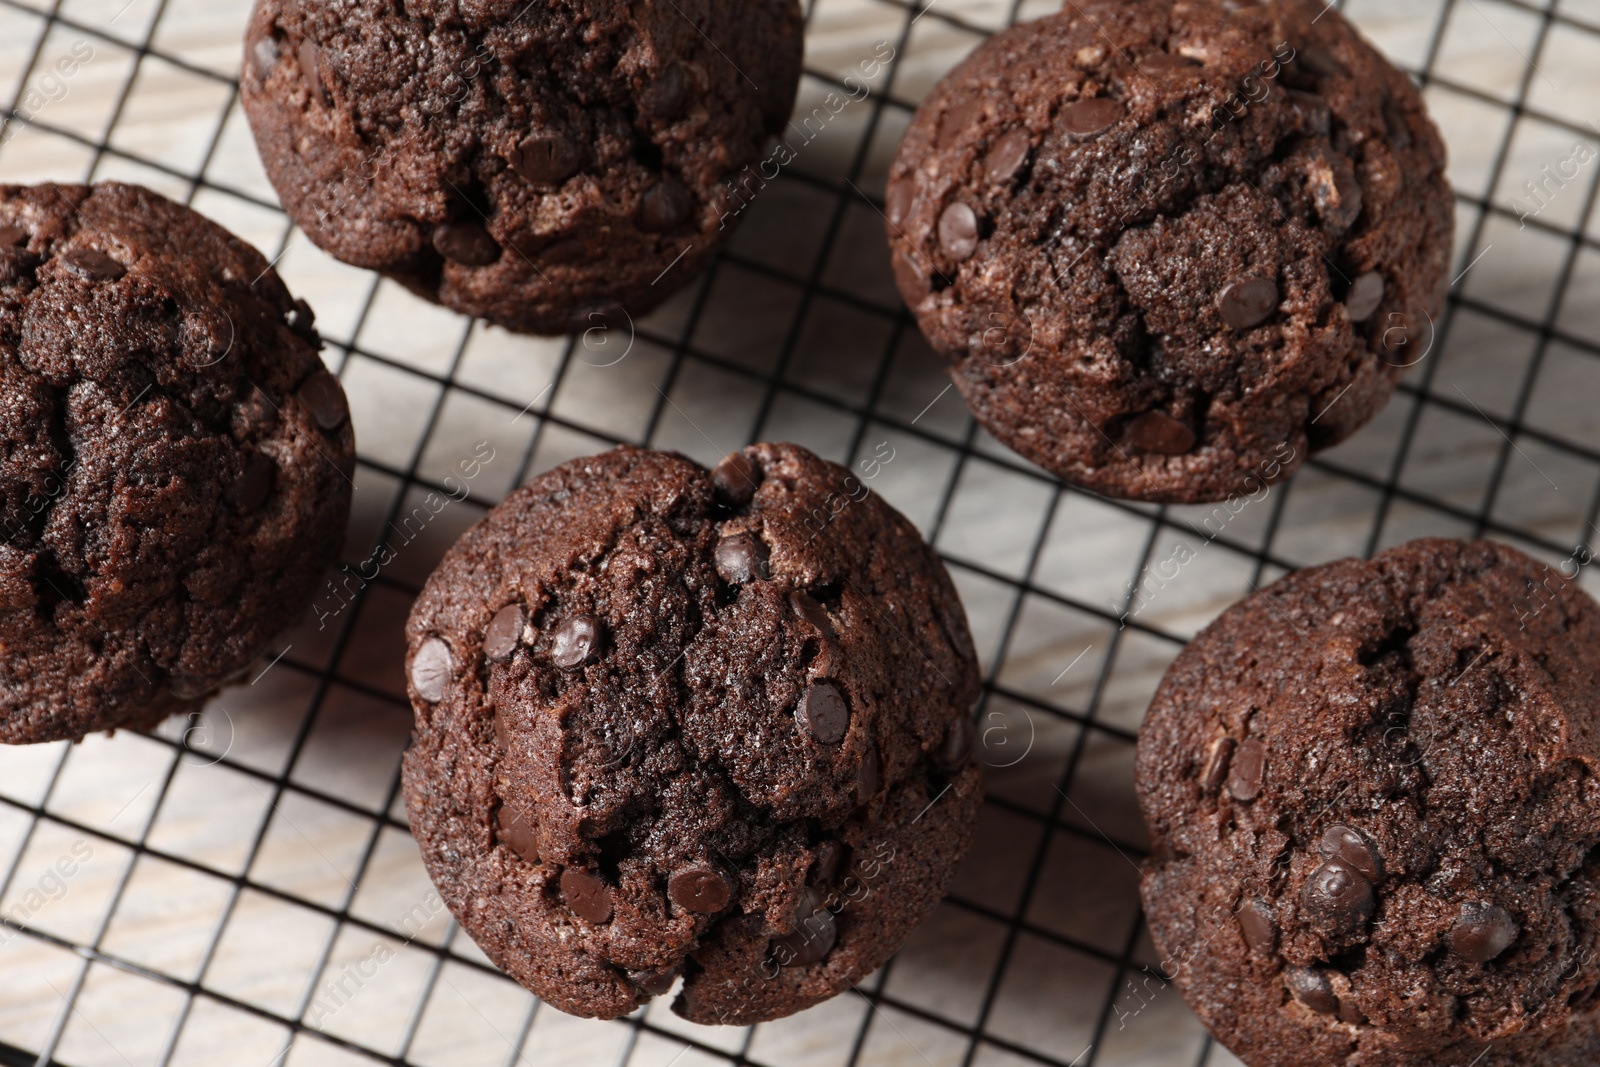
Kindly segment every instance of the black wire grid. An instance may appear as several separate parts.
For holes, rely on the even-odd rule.
[[[730,249],[698,283],[628,335],[522,340],[429,309],[410,348],[385,342],[398,297],[374,277],[331,265],[293,232],[264,183],[227,177],[248,145],[232,75],[245,5],[160,0],[0,0],[0,92],[15,90],[0,140],[0,176],[27,180],[132,177],[196,205],[280,256],[289,285],[312,301],[352,398],[362,449],[350,564],[388,543],[399,558],[372,581],[339,580],[251,684],[157,733],[4,753],[0,774],[0,1064],[485,1064],[1227,1064],[1165,982],[1137,911],[1135,865],[1144,848],[1130,789],[1134,731],[1155,681],[1187,637],[1230,601],[1298,566],[1377,550],[1421,534],[1496,536],[1558,563],[1590,540],[1600,507],[1600,324],[1590,308],[1600,269],[1593,210],[1600,167],[1571,163],[1570,141],[1593,142],[1596,129],[1571,107],[1600,56],[1600,5],[1514,0],[1351,0],[1357,23],[1411,37],[1405,56],[1471,175],[1458,175],[1458,280],[1430,348],[1376,424],[1237,517],[1099,500],[1063,487],[994,444],[967,418],[889,285],[878,206],[887,159],[918,98],[986,33],[1057,6],[1002,0],[809,0],[805,113],[828,92],[860,92],[844,75],[886,41],[896,58],[826,130],[755,203]],[[569,1021],[499,976],[430,900],[399,801],[398,757],[410,716],[400,680],[400,619],[442,549],[511,487],[563,460],[625,441],[679,448],[705,461],[759,439],[793,439],[854,467],[914,518],[947,559],[969,608],[987,672],[980,722],[992,788],[974,856],[952,894],[899,957],[868,982],[799,1020],[723,1032],[685,1026],[658,1005],[616,1024]],[[453,463],[480,438],[495,441],[496,474],[465,485]],[[1203,558],[1171,585],[1149,578],[1177,544],[1201,545]],[[217,108],[202,137],[165,136],[163,121]],[[100,97],[97,123],[72,122],[74,93]],[[153,70],[194,90],[147,101]],[[58,65],[85,41],[95,56],[67,73]],[[462,497],[425,522],[429,493]]]

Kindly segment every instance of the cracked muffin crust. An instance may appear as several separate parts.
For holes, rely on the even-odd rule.
[[[135,185],[0,187],[0,600],[0,743],[42,742],[116,727],[153,725],[169,714],[198,709],[210,694],[243,670],[306,608],[315,582],[342,545],[350,503],[354,445],[344,393],[321,363],[311,310],[291,295],[260,253],[195,212]]]
[[[755,445],[708,471],[679,455],[626,448],[556,467],[507,500],[458,542],[428,582],[408,622],[408,675],[417,728],[403,768],[410,821],[431,875],[453,914],[495,963],[560,1010],[591,1017],[619,1017],[684,980],[673,1010],[696,1023],[746,1024],[788,1015],[834,995],[882,965],[941,896],[968,845],[982,794],[970,713],[979,673],[960,602],[941,563],[909,523],[874,494],[858,494],[837,511],[825,502],[847,490],[848,472],[793,445]]]
[[[784,128],[801,76],[802,30],[798,0],[753,0],[731,5],[699,0],[623,4],[610,0],[407,0],[403,5],[367,0],[257,0],[245,41],[242,100],[268,174],[290,214],[316,244],[347,263],[384,272],[428,299],[515,330],[546,334],[580,330],[649,310],[697,275],[731,229],[727,182],[756,161],[767,138]]]
[[[1333,11],[1312,0],[1255,4],[1226,0],[1087,0],[991,38],[941,82],[916,113],[890,170],[886,211],[896,284],[933,347],[954,361],[953,377],[978,420],[1003,443],[1065,480],[1106,495],[1164,502],[1214,502],[1290,475],[1305,455],[1343,441],[1385,405],[1403,369],[1426,353],[1446,287],[1454,218],[1443,147],[1416,88]],[[1286,444],[1294,462],[1277,461]]]
[[[1600,798],[1600,607],[1574,581],[1577,560],[1553,569],[1498,543],[1422,539],[1365,561],[1348,560],[1296,573],[1232,608],[1185,649],[1164,679],[1140,733],[1137,768],[1139,796],[1154,845],[1141,892],[1162,965],[1212,1032],[1252,1067],[1447,1065],[1593,1065],[1600,1055]]]

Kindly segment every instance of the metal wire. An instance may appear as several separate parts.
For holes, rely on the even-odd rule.
[[[1049,877],[1055,844],[1065,838],[1139,859],[1141,842],[1101,830],[1077,798],[1086,761],[1103,748],[1126,755],[1135,740],[1129,724],[1101,718],[1129,642],[1154,643],[1174,656],[1185,634],[1134,612],[1136,587],[1166,538],[1195,530],[1181,510],[1103,501],[1094,505],[1143,531],[1121,606],[1064,591],[1039,574],[1064,507],[1087,499],[989,444],[970,419],[951,431],[921,425],[886,404],[897,359],[917,335],[909,317],[831,279],[828,267],[855,212],[880,205],[861,191],[877,141],[916,106],[897,94],[897,76],[924,22],[977,37],[992,29],[925,0],[861,0],[899,13],[894,65],[869,96],[868,113],[849,158],[825,175],[791,171],[782,182],[831,202],[810,268],[792,272],[735,245],[710,268],[671,327],[640,327],[637,337],[667,355],[653,406],[636,436],[560,412],[581,351],[575,338],[564,343],[545,394],[508,396],[457,377],[475,329],[464,320],[447,366],[435,373],[358,343],[380,290],[374,277],[349,335],[330,337],[330,357],[384,368],[434,392],[420,433],[403,463],[362,453],[363,472],[398,482],[379,529],[400,519],[407,491],[449,491],[422,468],[449,402],[470,399],[534,421],[511,485],[543,466],[552,431],[593,443],[657,443],[687,376],[712,371],[755,391],[748,439],[767,439],[783,404],[797,400],[850,426],[842,453],[852,466],[869,452],[869,435],[881,431],[951,456],[923,529],[942,548],[963,479],[998,471],[1039,493],[1038,524],[1017,568],[946,551],[957,580],[993,591],[999,605],[980,714],[1013,707],[1074,733],[1056,764],[1048,768],[1049,799],[1042,809],[1004,794],[990,797],[989,814],[1023,828],[1018,883],[1007,904],[958,891],[944,907],[998,932],[992,962],[973,1011],[945,1011],[894,991],[898,960],[853,994],[866,1001],[839,1064],[934,1062],[901,1023],[939,1035],[938,1063],[1085,1065],[1124,1062],[1114,1050],[1123,987],[1151,974],[1142,921],[1135,919],[1112,948],[1037,919],[1038,909],[1062,888]],[[404,713],[405,701],[343,665],[370,598],[382,592],[409,599],[416,583],[387,573],[355,593],[319,663],[284,660],[312,689],[279,771],[227,754],[219,764],[253,784],[275,813],[286,799],[306,797],[368,826],[347,892],[336,903],[268,885],[250,875],[274,821],[263,817],[236,872],[151,845],[149,828],[119,841],[130,853],[93,932],[71,939],[0,913],[2,929],[75,954],[80,963],[43,1041],[25,1050],[0,1044],[0,1063],[51,1065],[94,967],[135,975],[181,995],[182,1006],[150,1063],[171,1064],[198,1003],[219,1004],[284,1029],[283,1058],[311,1039],[366,1061],[405,1065],[447,964],[486,975],[498,972],[457,949],[454,924],[440,945],[408,943],[431,960],[395,1053],[315,1030],[303,1021],[320,984],[313,980],[291,1010],[276,1011],[220,990],[207,975],[245,894],[295,906],[327,921],[330,928],[311,973],[321,979],[344,932],[393,937],[393,929],[352,912],[384,835],[407,829],[395,813],[400,784],[395,774],[380,804],[368,806],[292,776],[335,688]],[[1531,357],[1501,416],[1488,416],[1464,392],[1440,387],[1441,358],[1425,361],[1392,402],[1399,431],[1380,474],[1332,456],[1312,460],[1307,473],[1377,496],[1365,552],[1388,544],[1396,509],[1420,510],[1445,529],[1510,538],[1560,558],[1573,548],[1499,507],[1527,443],[1587,465],[1600,465],[1600,444],[1538,426],[1530,407],[1552,345],[1600,359],[1600,345],[1561,325],[1560,311],[1583,254],[1600,246],[1585,228],[1600,186],[1588,176],[1578,225],[1568,229],[1534,217],[1526,225],[1567,244],[1544,314],[1537,320],[1453,288],[1435,343],[1446,352],[1462,311],[1532,339]],[[186,17],[161,0],[137,40],[84,17],[70,0],[0,0],[0,12],[46,20],[20,74],[0,141],[22,127],[76,144],[90,153],[86,176],[111,159],[181,183],[190,201],[208,189],[275,213],[271,199],[208,177],[238,103],[235,81],[154,44],[166,21]],[[1495,9],[1537,18],[1537,32],[1511,100],[1438,65],[1447,28],[1462,6],[1480,10],[1478,0],[1440,0],[1416,80],[1507,114],[1485,187],[1457,190],[1458,205],[1471,220],[1459,236],[1463,263],[1480,250],[1489,224],[1517,217],[1494,201],[1522,119],[1584,137],[1594,131],[1528,104],[1546,45],[1555,29],[1592,38],[1597,28],[1570,11],[1523,0],[1493,0]],[[179,978],[106,949],[104,939],[138,862],[149,857],[227,884],[231,893],[205,945],[195,979]],[[142,65],[153,58],[226,89],[226,102],[194,170],[113,144]],[[1043,1048],[996,1023],[1020,957],[1038,945],[1112,978],[1094,1007],[1091,1031],[1078,1047]],[[30,110],[23,103],[54,28],[131,49],[133,57],[99,138],[53,122],[49,108]],[[1007,680],[1013,654],[1031,632],[1024,615],[1038,605],[1101,624],[1109,636],[1084,699],[1075,706]],[[1439,413],[1487,421],[1499,436],[1477,504],[1420,489],[1405,480],[1424,418]],[[799,379],[807,324],[823,301],[882,324],[882,347],[859,402]],[[787,326],[765,366],[707,349],[696,340],[717,288],[756,280],[794,297]],[[757,1064],[759,1027],[746,1030],[732,1047],[636,1015],[615,1062],[643,1066],[651,1036],[698,1055],[696,1062]],[[1209,540],[1249,564],[1249,586],[1259,586],[1297,563],[1274,545],[1298,492],[1294,482],[1275,492],[1257,536],[1226,530]],[[37,803],[0,796],[0,806],[28,818],[15,859],[0,883],[5,899],[36,830],[48,826],[102,839],[106,828],[64,817],[52,805],[70,754],[64,748]],[[186,736],[157,736],[170,761],[155,785],[158,811],[191,744]],[[507,1041],[506,1063],[526,1062],[539,1007],[532,999]],[[1223,1063],[1225,1056],[1197,1032],[1184,1063]],[[1043,13],[1010,0],[1001,23]],[[807,67],[815,85],[845,88],[835,73]],[[1600,520],[1600,484],[1583,512],[1589,530]],[[885,1034],[902,1043],[893,1055],[872,1051]],[[287,249],[292,229],[279,212],[281,239],[275,256]],[[492,507],[495,494],[471,492],[469,506]],[[827,0],[808,0],[808,24]]]

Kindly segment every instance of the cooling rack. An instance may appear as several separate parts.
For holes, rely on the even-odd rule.
[[[695,286],[631,328],[553,340],[518,338],[448,314],[320,253],[289,225],[261,171],[238,104],[236,73],[245,0],[0,0],[0,180],[136,180],[192,205],[261,247],[316,308],[328,359],[350,393],[361,455],[346,560],[302,625],[205,711],[155,732],[0,751],[0,1064],[69,1065],[702,1065],[986,1067],[1228,1064],[1166,981],[1136,906],[1137,865],[1146,846],[1131,790],[1134,734],[1158,678],[1187,639],[1231,602],[1295,567],[1374,552],[1420,535],[1495,536],[1557,565],[1600,543],[1600,221],[1595,214],[1600,86],[1600,0],[1348,0],[1345,13],[1420,83],[1451,148],[1459,237],[1449,306],[1394,401],[1367,429],[1238,513],[1110,502],[1065,488],[997,445],[972,423],[895,296],[881,233],[880,200],[887,163],[917,101],[986,34],[1060,5],[1006,0],[808,0],[807,55],[792,162],[752,203],[730,248]],[[432,895],[399,801],[398,764],[408,731],[400,629],[410,601],[446,546],[509,490],[551,465],[625,441],[678,449],[704,462],[757,439],[792,440],[845,464],[911,517],[945,557],[969,610],[986,677],[979,724],[991,788],[976,845],[951,894],[894,960],[854,990],[797,1018],[740,1030],[684,1025],[660,1002],[624,1021],[577,1021],[543,1006],[489,966]]]

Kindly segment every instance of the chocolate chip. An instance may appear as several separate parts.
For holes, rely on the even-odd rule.
[[[565,671],[576,670],[596,658],[603,639],[602,624],[594,615],[580,614],[568,618],[559,625],[554,634],[552,645],[552,662],[558,668]]]
[[[1280,300],[1278,287],[1272,280],[1259,277],[1246,277],[1234,281],[1222,290],[1217,299],[1217,306],[1226,325],[1235,330],[1249,329],[1264,321],[1274,313]]]
[[[803,590],[796,590],[790,593],[790,605],[795,615],[803,620],[827,637],[836,637],[836,632],[830,617],[821,604]]]
[[[27,231],[17,226],[5,225],[0,225],[0,247],[15,247],[23,244],[29,239]]]
[[[982,116],[983,110],[981,101],[969,97],[962,100],[947,110],[941,118],[938,130],[937,141],[938,147],[947,147],[952,144],[964,133],[975,128],[976,121]]]
[[[891,259],[891,268],[900,292],[905,295],[908,302],[914,305],[922,299],[931,287],[931,277],[924,263],[924,257],[915,251],[897,247]]]
[[[251,70],[258,80],[265,81],[278,62],[280,53],[276,39],[271,36],[264,36],[255,39],[248,44],[247,56]]]
[[[800,898],[795,905],[792,919],[788,924],[787,928],[791,931],[799,929],[804,919],[823,909],[826,901],[824,894],[816,888],[808,886],[803,891]]]
[[[680,973],[679,969],[668,967],[627,972],[629,982],[649,996],[660,996],[670,991]]]
[[[598,924],[608,921],[612,916],[614,908],[610,889],[600,877],[592,873],[574,868],[567,868],[562,873],[560,879],[561,892],[568,906],[575,914],[591,923]]]
[[[1338,823],[1329,827],[1320,838],[1318,845],[1318,854],[1325,860],[1336,860],[1360,872],[1371,882],[1375,884],[1381,881],[1383,876],[1382,862],[1372,841],[1362,832],[1346,824]]]
[[[948,725],[935,759],[937,766],[947,773],[953,773],[966,767],[973,757],[975,743],[975,733],[972,719],[965,714],[961,714]]]
[[[1297,111],[1304,120],[1308,129],[1313,136],[1327,137],[1331,130],[1332,115],[1330,106],[1325,98],[1318,94],[1292,88],[1289,92],[1290,99]]]
[[[858,800],[861,805],[867,805],[877,796],[881,783],[881,772],[879,755],[876,746],[869,745],[862,757],[862,762],[858,771]]]
[[[689,217],[693,204],[688,192],[677,180],[665,179],[656,184],[643,195],[635,219],[637,227],[646,232],[665,232],[681,226]]]
[[[1135,418],[1129,425],[1129,440],[1137,448],[1143,451],[1169,455],[1181,455],[1190,451],[1197,440],[1192,428],[1162,411],[1149,411]]]
[[[1383,275],[1376,271],[1369,271],[1356,278],[1345,301],[1347,313],[1352,322],[1363,323],[1370,319],[1381,304],[1385,290],[1385,281]]]
[[[687,910],[701,914],[715,914],[724,910],[732,899],[733,887],[728,877],[720,871],[708,866],[700,865],[675,872],[669,879],[668,894],[672,902]]]
[[[1296,57],[1314,76],[1322,79],[1348,76],[1349,72],[1342,62],[1328,50],[1320,46],[1312,45],[1299,50]]]
[[[1517,938],[1519,931],[1517,923],[1505,909],[1496,905],[1470,905],[1465,907],[1449,934],[1449,945],[1452,952],[1465,959],[1481,964],[1490,962],[1506,950]]]
[[[483,644],[484,653],[491,661],[502,662],[510,658],[520,644],[526,623],[526,617],[521,604],[511,604],[497,612],[486,629]]]
[[[802,909],[807,915],[798,925],[794,932],[774,942],[773,957],[785,968],[811,965],[824,960],[837,942],[837,924],[833,913],[821,905],[821,900],[814,891],[808,890]]]
[[[809,686],[802,694],[795,711],[796,720],[802,731],[818,742],[824,744],[837,744],[843,739],[849,726],[850,712],[843,696],[837,687],[830,683],[822,682]]]
[[[347,398],[337,378],[325,369],[314,372],[299,388],[298,395],[309,411],[315,421],[322,429],[330,431],[342,425],[348,417],[349,411]]]
[[[729,507],[742,508],[749,504],[763,478],[763,471],[755,462],[742,452],[736,452],[723,459],[712,472],[712,481],[717,497]]]
[[[645,109],[659,119],[670,121],[680,116],[687,97],[688,82],[681,64],[673,62],[646,88],[641,97]]]
[[[439,225],[433,232],[432,243],[437,252],[446,259],[462,265],[476,267],[485,266],[499,259],[502,251],[500,246],[482,225],[469,221],[458,221]]]
[[[1108,98],[1094,98],[1075,102],[1064,107],[1060,114],[1060,121],[1068,136],[1074,139],[1089,139],[1104,132],[1127,115],[1126,107],[1119,101]]]
[[[938,226],[939,239],[944,252],[956,261],[964,261],[975,252],[978,242],[978,222],[976,214],[968,204],[958,201],[948,206],[942,214]]]
[[[302,76],[318,105],[324,107],[329,104],[322,78],[320,54],[315,44],[309,40],[303,40],[299,47],[298,55]]]
[[[898,227],[903,223],[913,207],[915,196],[914,175],[899,181],[891,181],[887,191],[885,203],[885,214],[891,225]]]
[[[847,847],[836,841],[828,840],[820,843],[815,847],[812,871],[812,881],[818,884],[825,885],[832,883],[843,867]]]
[[[242,512],[248,514],[256,511],[266,502],[274,487],[278,471],[276,463],[269,457],[261,453],[254,453],[246,460],[240,477],[229,490],[229,500]]]
[[[497,839],[514,853],[532,865],[540,862],[536,830],[527,817],[510,805],[502,802],[497,814]]]
[[[1359,180],[1349,161],[1338,153],[1316,152],[1310,159],[1307,165],[1309,188],[1318,213],[1326,224],[1337,232],[1342,232],[1350,227],[1363,210],[1363,194]]]
[[[1318,928],[1330,932],[1347,932],[1357,927],[1371,917],[1375,907],[1375,898],[1372,884],[1362,872],[1338,860],[1325,861],[1315,870],[1305,884],[1302,899],[1306,912]]]
[[[1198,61],[1186,56],[1168,53],[1155,53],[1144,58],[1137,64],[1137,68],[1145,74],[1164,76],[1195,71],[1200,65]]]
[[[1211,744],[1201,782],[1203,790],[1208,794],[1217,793],[1226,779],[1236,742],[1230,737],[1222,736]]]
[[[429,639],[422,645],[413,658],[410,675],[413,687],[423,700],[430,703],[437,703],[442,699],[453,676],[454,667],[451,651],[444,641],[436,637]]]
[[[1385,126],[1391,140],[1399,147],[1409,147],[1412,143],[1411,129],[1406,109],[1392,97],[1385,100],[1383,108]]]
[[[718,574],[730,585],[742,585],[758,579],[769,578],[769,550],[759,536],[752,532],[743,532],[723,539],[717,546],[715,552],[715,563]]]
[[[1253,900],[1244,902],[1235,913],[1236,920],[1244,940],[1252,950],[1264,955],[1270,955],[1275,947],[1277,932],[1270,906],[1263,901]]]
[[[1339,1002],[1326,975],[1319,971],[1300,967],[1291,967],[1285,973],[1286,984],[1296,1000],[1309,1009],[1320,1014],[1333,1015],[1339,1011]]]
[[[1340,999],[1337,1013],[1340,1020],[1344,1022],[1356,1025],[1363,1025],[1368,1021],[1366,1015],[1355,1005],[1346,999]]]
[[[1229,793],[1236,801],[1246,802],[1254,800],[1261,792],[1267,756],[1265,744],[1257,739],[1248,739],[1239,745],[1232,761],[1227,787]]]
[[[61,261],[76,274],[95,282],[117,281],[127,273],[126,268],[118,261],[105,253],[91,249],[80,249],[64,253],[61,257]]]
[[[580,169],[583,157],[579,147],[570,139],[560,133],[548,132],[537,132],[528,136],[513,150],[509,161],[514,169],[525,178],[533,182],[561,183]]]
[[[1032,147],[1030,135],[1025,128],[1018,127],[1009,131],[991,147],[985,159],[984,167],[989,181],[998,184],[1009,183],[1022,168],[1031,153]]]
[[[39,258],[20,246],[0,247],[0,286],[10,285],[31,279],[39,265]]]

